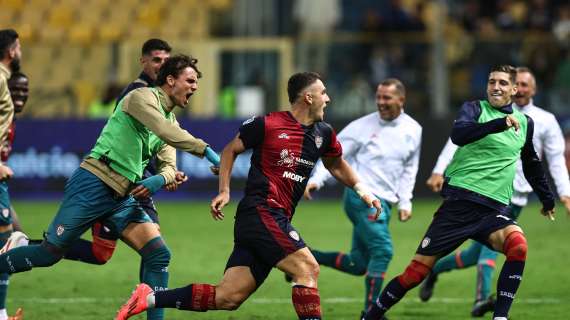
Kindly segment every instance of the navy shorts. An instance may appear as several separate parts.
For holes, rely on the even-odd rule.
[[[299,234],[291,224],[288,218],[281,209],[258,206],[257,208],[249,209],[248,212],[240,212],[239,208],[234,227],[234,246],[233,251],[227,262],[226,269],[238,266],[245,266],[249,267],[256,281],[256,286],[259,287],[264,281],[274,266],[280,261],[288,255],[307,246]]]
[[[495,209],[470,201],[453,199],[455,200],[445,200],[436,212],[430,225],[425,235],[416,252],[418,254],[429,256],[444,256],[453,251],[469,238],[475,240],[492,248],[488,242],[488,238],[490,234],[507,226],[518,224],[508,216],[500,213]]]

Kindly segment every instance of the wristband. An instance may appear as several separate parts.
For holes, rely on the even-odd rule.
[[[218,154],[211,148],[208,145],[205,150],[204,155],[207,159],[209,161],[215,166],[219,166],[220,164],[220,158]]]
[[[140,181],[140,184],[147,188],[150,192],[152,194],[153,194],[159,190],[166,183],[165,178],[161,175],[155,175]]]
[[[365,195],[372,196],[372,192],[362,183],[360,181],[353,186],[353,190],[358,194],[360,198],[363,198]]]

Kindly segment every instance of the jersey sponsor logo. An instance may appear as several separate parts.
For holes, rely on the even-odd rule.
[[[64,233],[65,229],[63,225],[58,225],[56,229],[56,232],[57,236],[61,236]]]
[[[293,230],[289,232],[289,236],[296,241],[299,241],[300,239],[300,237],[298,233],[294,230]]]
[[[287,149],[282,149],[280,153],[280,160],[277,161],[277,165],[280,166],[284,166],[289,168],[297,164],[303,165],[310,168],[314,167],[315,163],[311,161],[295,156],[293,152],[291,152]]]
[[[287,133],[282,133],[280,134],[279,134],[278,138],[281,139],[289,139],[289,137]]]
[[[322,145],[323,141],[323,137],[319,136],[315,136],[315,144],[318,150]]]
[[[294,181],[299,182],[303,182],[306,178],[306,177],[299,175],[296,174],[288,171],[284,171],[283,175],[282,177],[293,180]]]
[[[10,210],[8,208],[4,208],[2,211],[2,216],[3,214],[4,218],[8,218],[10,213]]]
[[[429,237],[425,237],[422,241],[421,246],[422,248],[426,248],[428,246],[431,241],[431,239]]]

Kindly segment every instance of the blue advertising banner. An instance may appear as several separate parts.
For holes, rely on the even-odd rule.
[[[17,120],[15,144],[7,164],[14,170],[14,178],[9,182],[10,194],[12,198],[58,198],[62,196],[65,182],[79,165],[85,155],[89,153],[105,123],[104,120],[23,120]],[[168,193],[168,197],[211,197],[217,190],[217,177],[213,176],[209,170],[210,164],[207,160],[199,158],[183,152],[179,152],[177,161],[179,170],[183,171],[189,176],[189,180],[178,192]],[[222,148],[236,135],[242,120],[181,120],[181,126],[197,137],[201,138],[210,144],[214,150],[221,152]],[[238,188],[247,176],[250,154],[239,155],[232,174],[239,181],[235,184]]]

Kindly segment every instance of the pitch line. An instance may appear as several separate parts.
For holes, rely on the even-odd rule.
[[[83,297],[61,298],[28,297],[26,298],[7,298],[8,302],[16,303],[29,302],[39,304],[89,304],[112,303],[118,303],[126,301],[126,297],[122,298],[105,298]],[[524,298],[515,300],[516,303],[533,304],[559,304],[566,303],[566,300],[554,298]],[[472,304],[472,299],[466,298],[459,298],[445,297],[437,298],[435,297],[430,300],[429,304]],[[334,297],[322,299],[323,304],[339,304],[362,303],[362,298],[346,297]],[[258,304],[291,304],[291,298],[252,298],[247,302]],[[410,304],[423,303],[417,298],[405,298],[399,303]]]

